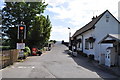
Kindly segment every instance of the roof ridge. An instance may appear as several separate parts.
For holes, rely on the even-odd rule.
[[[82,32],[81,33],[76,33],[81,30],[84,29],[85,27],[87,28],[86,26],[90,25],[90,28],[92,28],[101,18],[106,12],[109,12],[110,13],[108,10],[105,11],[97,17],[94,19],[86,24],[86,25],[76,31],[77,31],[75,32],[72,37],[76,36],[82,33]],[[92,23],[93,23],[93,24]],[[83,32],[84,32],[84,31]]]

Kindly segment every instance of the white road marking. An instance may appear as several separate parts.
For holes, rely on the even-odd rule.
[[[24,68],[22,69],[27,68],[36,68],[34,66],[30,67],[20,66],[16,68]]]

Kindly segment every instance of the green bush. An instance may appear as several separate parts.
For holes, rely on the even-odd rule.
[[[94,55],[92,54],[90,54],[89,57],[90,60],[94,60]]]
[[[62,44],[64,44],[64,40],[62,40]]]
[[[31,51],[29,47],[25,47],[24,52],[26,53],[27,51],[28,55],[31,55]]]
[[[52,41],[55,43],[56,43],[56,40]]]
[[[10,48],[10,46],[0,46],[0,50],[9,50]]]
[[[51,42],[56,43],[56,40],[52,40],[48,41]]]
[[[82,53],[82,56],[87,57],[88,57],[86,53]]]

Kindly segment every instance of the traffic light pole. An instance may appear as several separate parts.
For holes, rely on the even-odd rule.
[[[21,43],[23,43],[23,39],[22,38]]]
[[[25,46],[24,39],[26,39],[26,26],[25,25],[21,23],[18,27],[18,34],[17,38],[19,41],[17,44],[17,49],[24,49]]]

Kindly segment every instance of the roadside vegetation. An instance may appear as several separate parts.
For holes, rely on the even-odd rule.
[[[10,46],[0,46],[0,50],[9,50],[10,48]]]
[[[1,10],[2,12],[2,30],[6,35],[3,36],[3,38],[6,37],[2,42],[2,45],[0,46],[0,50],[11,50],[15,49],[16,51],[16,43],[21,43],[21,40],[18,39],[18,28],[22,21],[23,23],[24,21],[24,25],[26,25],[26,39],[23,40],[23,41],[25,44],[25,49],[20,49],[24,51],[22,52],[24,53],[16,52],[16,54],[19,54],[18,57],[24,59],[31,55],[32,55],[32,48],[37,48],[38,52],[39,53],[46,50],[44,48],[47,42],[48,43],[49,43],[50,33],[51,33],[52,25],[50,20],[49,15],[44,16],[44,12],[48,4],[47,5],[44,1],[38,2],[26,2],[22,1],[24,2],[5,2],[5,7]],[[55,43],[55,40],[54,41]]]
[[[10,46],[11,49],[16,49],[16,43],[22,42],[18,39],[17,40],[18,27],[22,20],[26,26],[26,40],[25,38],[23,42],[30,48],[30,49],[34,47],[39,48],[37,47],[42,48],[43,48],[46,42],[47,43],[49,41],[51,30],[52,27],[51,22],[48,15],[46,16],[43,15],[44,12],[48,4],[44,4],[46,3],[42,1],[43,2],[5,2],[5,6],[2,10],[2,27],[4,27],[4,31],[7,35],[8,39],[5,40],[7,41],[4,41],[7,46]]]

